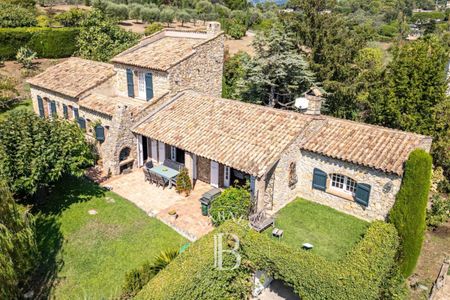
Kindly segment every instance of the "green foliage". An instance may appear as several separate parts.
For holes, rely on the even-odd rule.
[[[398,238],[394,226],[379,221],[372,223],[363,240],[352,249],[345,258],[337,262],[327,260],[310,252],[282,244],[266,236],[249,229],[247,225],[228,222],[190,246],[187,250],[149,282],[136,299],[242,299],[248,296],[251,286],[252,270],[267,270],[269,275],[282,280],[296,291],[302,299],[377,299],[389,287],[387,281],[393,267],[396,250],[398,246]],[[221,237],[224,250],[232,249],[236,244],[231,233],[239,238],[238,252],[242,258],[240,266],[233,270],[218,270],[214,265],[214,240]],[[233,266],[236,261],[234,255],[223,253],[224,266]]]
[[[239,187],[230,187],[226,189],[212,202],[210,210],[210,214],[213,224],[216,226],[223,224],[226,220],[243,218],[244,219],[248,219],[251,204],[250,195],[249,191],[245,188]]]
[[[172,8],[168,7],[167,7],[163,9],[160,14],[160,21],[163,22],[167,23],[167,24],[169,27],[171,22],[172,23],[175,17],[175,12]]]
[[[84,58],[100,61],[107,61],[116,55],[132,46],[138,42],[139,35],[125,30],[121,28],[109,20],[105,19],[105,17],[101,12],[94,10],[87,19],[83,20],[81,24],[83,26],[77,39],[78,55]]]
[[[105,12],[108,17],[119,20],[124,20],[128,19],[128,14],[129,14],[128,10],[128,6],[124,4],[118,4],[111,2],[109,2],[106,8]]]
[[[156,22],[149,24],[145,29],[144,34],[147,36],[151,35],[162,30],[164,28],[162,24],[157,22]]]
[[[14,59],[20,47],[26,47],[36,52],[38,57],[43,58],[58,58],[71,56],[76,50],[75,40],[79,32],[79,28],[0,28],[0,57],[8,59]]]
[[[233,38],[234,39],[240,39],[245,36],[247,28],[243,25],[231,19],[232,20],[227,20],[225,27],[224,25],[225,33],[227,34]]]
[[[192,185],[191,180],[189,176],[188,171],[186,168],[183,168],[178,175],[176,181],[176,191],[179,193],[185,193],[186,197],[190,193],[192,189]]]
[[[75,27],[80,26],[81,23],[83,19],[87,17],[88,13],[84,10],[75,8],[71,8],[71,9],[65,12],[56,15],[55,19],[60,22],[63,26],[70,27]]]
[[[238,90],[236,91],[239,99],[250,102],[263,104],[273,107],[289,107],[293,102],[295,98],[303,94],[312,85],[315,80],[313,73],[310,71],[308,63],[304,56],[300,54],[294,38],[292,34],[279,27],[276,27],[266,34],[258,35],[253,44],[256,54],[245,67],[246,71],[244,76],[240,81]]]
[[[154,22],[158,21],[160,14],[160,10],[157,8],[146,8],[146,7],[141,9],[140,16],[143,21],[150,22]]]
[[[85,168],[93,163],[92,154],[83,134],[76,124],[55,118],[51,120],[40,118],[32,112],[17,112],[9,115],[0,122],[0,176],[7,180],[12,192],[18,195],[33,195],[41,188],[45,187],[59,179],[65,174],[71,174],[82,177]]]
[[[129,6],[129,17],[130,19],[134,19],[136,20],[141,19],[141,11],[145,6],[138,4],[134,3]]]
[[[446,222],[450,217],[450,199],[447,199],[439,195],[434,195],[431,200],[431,208],[427,209],[426,220],[427,226],[432,227],[437,227]]]
[[[22,289],[29,279],[30,273],[35,267],[39,257],[37,252],[34,222],[34,217],[16,204],[9,189],[4,181],[0,181],[0,277],[0,298],[5,299],[17,299],[21,298]]]
[[[438,11],[435,11],[431,12],[420,12],[414,13],[410,20],[413,22],[417,22],[421,23],[428,22],[431,20],[444,20],[445,16],[446,15],[442,12]]]
[[[406,164],[401,187],[396,196],[396,201],[389,215],[389,220],[397,228],[400,238],[401,243],[399,259],[400,270],[405,277],[411,275],[416,265],[422,246],[426,224],[426,209],[431,181],[431,170],[432,160],[430,155],[423,150],[418,149],[411,152]]]
[[[229,58],[226,58],[224,64],[224,73],[223,82],[222,97],[231,99],[233,97],[233,93],[237,90],[239,81],[243,78],[245,74],[245,70],[244,65],[252,58],[245,52],[241,51]]]
[[[191,19],[191,15],[186,10],[182,9],[182,10],[177,11],[176,16],[177,20],[181,22],[182,24],[183,27],[185,22],[189,22]]]
[[[213,12],[213,8],[214,8],[210,1],[202,0],[196,3],[195,9],[197,13],[201,20],[206,21],[211,13]]]
[[[7,4],[13,5],[21,7],[24,7],[30,9],[34,9],[36,2],[35,0],[2,0],[2,3]]]
[[[10,108],[12,104],[16,101],[19,94],[16,88],[15,87],[15,83],[13,79],[13,78],[2,75],[0,75],[0,111],[4,111]]]
[[[24,67],[28,69],[30,69],[33,65],[33,59],[35,59],[37,54],[37,53],[26,47],[20,47],[16,55],[16,60]]]
[[[24,7],[19,6],[10,4],[0,3],[0,28],[23,27],[29,27],[37,25],[36,17],[33,11]]]
[[[147,262],[140,267],[129,272],[126,275],[125,283],[122,289],[122,299],[129,299],[135,296],[151,279],[173,261],[179,254],[178,250],[174,249],[168,249],[162,251],[157,255],[152,263]]]

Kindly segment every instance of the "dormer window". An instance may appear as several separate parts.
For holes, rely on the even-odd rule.
[[[341,174],[334,173],[330,175],[331,179],[331,188],[342,191],[349,194],[354,195],[354,194],[356,190],[356,186],[357,184],[355,180],[351,179],[351,178]]]

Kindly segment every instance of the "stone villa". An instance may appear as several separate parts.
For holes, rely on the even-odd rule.
[[[430,137],[320,115],[320,106],[323,100],[315,89],[305,95],[308,105],[303,113],[275,109],[221,98],[224,45],[224,36],[218,23],[210,22],[204,32],[192,32],[167,29],[141,40],[139,44],[114,57],[108,64],[76,58],[70,58],[29,80],[35,113],[43,117],[58,117],[77,121],[88,137],[96,143],[104,171],[117,175],[128,169],[141,167],[148,159],[158,164],[168,159],[184,164],[194,182],[200,180],[216,187],[228,187],[236,181],[249,180],[257,211],[275,212],[298,196],[327,205],[361,218],[369,220],[385,218],[393,204],[403,176],[403,166],[410,152],[416,148],[430,149],[431,141]]]

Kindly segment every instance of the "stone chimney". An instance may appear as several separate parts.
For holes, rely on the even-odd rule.
[[[310,90],[305,93],[305,98],[307,99],[308,105],[307,103],[307,108],[305,112],[305,114],[315,115],[319,115],[321,112],[321,108],[323,100],[324,102],[323,94],[320,90],[320,89],[316,87],[312,87]]]
[[[212,35],[214,35],[218,34],[221,30],[221,26],[219,22],[211,21],[206,23],[206,28],[207,34]]]

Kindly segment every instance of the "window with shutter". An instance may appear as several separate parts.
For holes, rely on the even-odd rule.
[[[127,69],[126,72],[127,76],[127,80],[128,96],[130,97],[134,97],[134,90],[133,75],[133,71],[131,69]]]
[[[43,100],[41,96],[37,96],[38,105],[39,115],[39,116],[43,118],[44,117],[45,117],[44,105]]]
[[[95,132],[96,140],[101,141],[99,142],[103,142],[105,140],[104,127],[100,125],[97,125],[95,128]]]
[[[68,109],[67,105],[63,104],[63,114],[65,119],[68,119]]]
[[[356,202],[362,205],[367,206],[368,206],[369,202],[371,187],[370,185],[362,183],[358,183],[356,186],[355,199]]]
[[[314,168],[313,173],[313,179],[312,188],[324,191],[326,190],[327,177],[327,174],[321,170],[316,168]]]
[[[146,100],[148,101],[152,99],[153,97],[153,84],[152,73],[146,73],[145,75],[146,93]]]
[[[79,113],[78,108],[74,107],[73,109],[73,113],[74,119],[78,121],[79,117]]]
[[[55,101],[51,101],[50,104],[51,117],[52,116],[56,116],[57,114],[56,107],[56,103]]]
[[[84,131],[86,131],[86,120],[83,118],[78,118],[77,120],[80,128]]]

